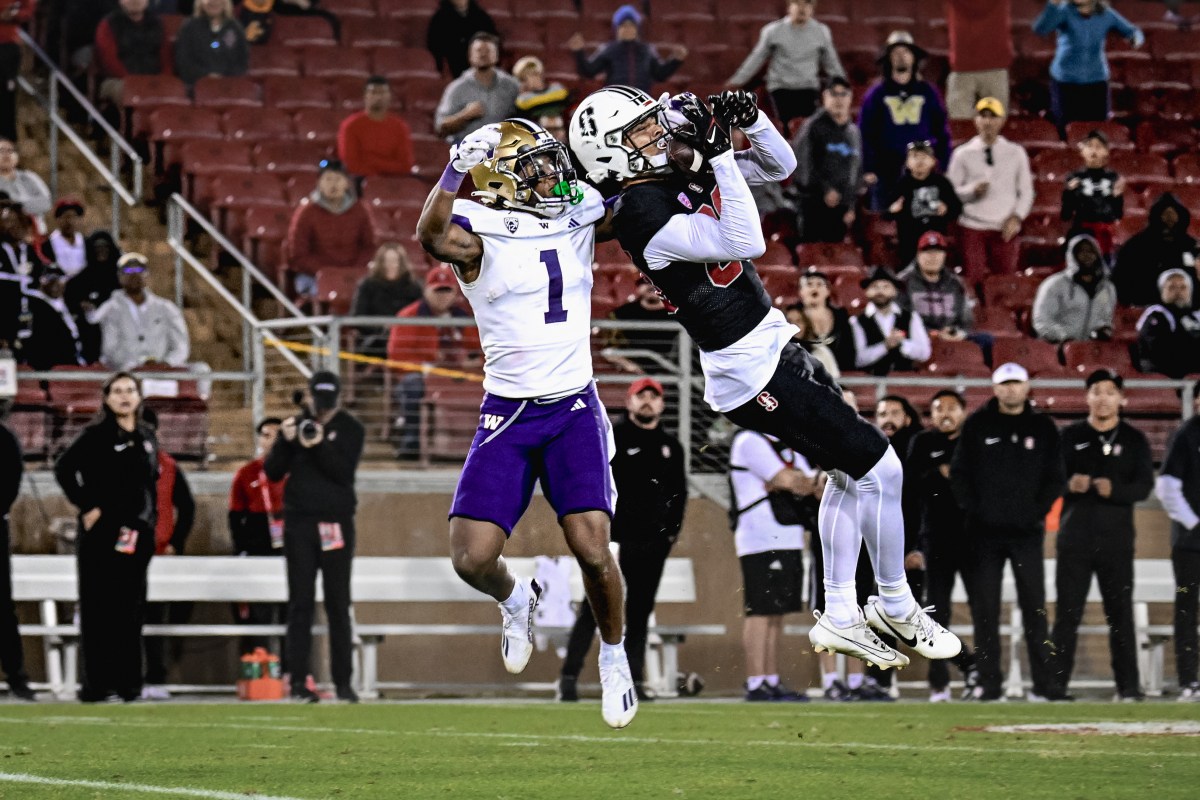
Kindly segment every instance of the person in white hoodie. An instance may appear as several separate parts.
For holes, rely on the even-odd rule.
[[[1068,341],[1111,338],[1113,330],[1113,320],[1117,297],[1116,288],[1106,274],[1099,244],[1091,235],[1081,234],[1072,238],[1067,247],[1065,268],[1045,279],[1038,288],[1032,310],[1034,330],[1038,337],[1054,344]]]

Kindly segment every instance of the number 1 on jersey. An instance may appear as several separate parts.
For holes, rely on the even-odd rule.
[[[546,250],[539,253],[540,260],[546,267],[549,278],[549,309],[544,315],[545,324],[552,324],[567,321],[568,313],[562,306],[563,284],[562,270],[556,250]]]

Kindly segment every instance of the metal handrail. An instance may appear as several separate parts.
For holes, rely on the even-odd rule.
[[[60,130],[113,190],[110,232],[119,240],[121,228],[121,202],[130,207],[138,205],[142,191],[144,164],[139,154],[57,67],[55,63],[25,30],[17,29],[22,42],[49,72],[48,96],[43,97],[35,86],[23,77],[18,78],[18,84],[25,92],[39,101],[44,107],[50,122],[49,131],[50,187],[52,195],[57,195],[58,183],[58,137]],[[59,87],[64,87],[89,117],[90,121],[102,130],[108,138],[110,146],[109,165],[105,165],[101,158],[59,113]],[[130,189],[126,189],[120,178],[122,153],[129,158],[133,171]]]

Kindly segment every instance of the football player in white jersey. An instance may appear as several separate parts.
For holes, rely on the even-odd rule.
[[[750,259],[763,255],[765,244],[757,211],[747,184],[786,179],[797,163],[790,147],[747,92],[726,92],[711,98],[712,108],[689,93],[657,101],[638,89],[611,85],[592,94],[579,105],[570,124],[570,145],[593,184],[613,179],[622,186],[613,217],[617,238],[641,271],[653,281],[698,346],[709,405],[741,427],[773,436],[831,474],[818,517],[825,563],[826,610],[809,634],[816,650],[843,652],[885,668],[906,666],[908,658],[882,642],[870,628],[895,636],[928,658],[950,658],[961,651],[959,639],[932,620],[915,600],[905,578],[900,462],[884,435],[842,402],[841,391],[825,369],[791,339],[797,331],[772,304]],[[865,539],[881,593],[860,610],[856,602],[855,573],[860,547]],[[748,151],[732,152],[730,131],[740,127],[752,145]]]
[[[611,216],[598,192],[576,181],[567,149],[540,126],[518,118],[476,131],[451,150],[451,162],[427,200],[416,230],[425,250],[453,266],[478,323],[485,359],[480,425],[465,462],[450,512],[450,545],[454,569],[466,583],[498,600],[504,622],[501,650],[508,671],[522,672],[532,652],[532,619],[541,589],[535,581],[515,578],[501,555],[508,537],[529,504],[536,481],[556,512],[568,545],[578,562],[601,635],[602,718],[615,729],[629,725],[637,711],[637,698],[623,644],[624,607],[622,578],[608,545],[615,491],[609,466],[611,429],[592,380],[590,325],[593,249],[598,225],[609,223]],[[468,171],[476,188],[473,201],[454,199]]]

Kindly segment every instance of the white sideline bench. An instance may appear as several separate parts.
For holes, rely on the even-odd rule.
[[[1145,691],[1151,695],[1161,695],[1164,681],[1164,646],[1174,633],[1173,624],[1149,624],[1149,605],[1154,604],[1175,604],[1175,584],[1173,568],[1170,559],[1134,559],[1134,619],[1140,675]],[[1006,563],[1002,588],[1002,602],[1009,605],[1009,621],[1001,625],[1001,637],[1008,637],[1010,649],[1005,690],[1008,697],[1023,697],[1025,685],[1022,670],[1023,636],[1022,613],[1017,603],[1015,584],[1010,565]],[[1046,559],[1044,568],[1046,601],[1048,609],[1057,603],[1056,559]],[[958,613],[950,630],[959,635],[973,635],[973,626]],[[1109,630],[1107,624],[1082,624],[1079,629],[1079,635],[1108,635]],[[967,595],[962,580],[958,577],[952,596],[953,604],[966,605]],[[1093,578],[1087,598],[1089,604],[1100,604],[1101,598],[1097,581]],[[810,625],[787,625],[784,632],[795,635],[807,634]],[[1073,681],[1073,685],[1088,685],[1083,681]],[[1099,685],[1108,686],[1112,681],[1104,680]]]
[[[153,558],[148,575],[148,599],[153,602],[258,603],[286,603],[288,592],[283,558],[244,558],[228,556]],[[56,602],[77,602],[76,559],[72,556],[15,555],[12,559],[14,601],[40,603],[40,624],[20,625],[21,635],[42,637],[45,646],[47,678],[51,691],[62,698],[74,695],[79,627],[58,621]],[[448,558],[422,557],[363,557],[355,557],[351,592],[354,603],[493,602],[464,583],[455,574]],[[500,632],[499,615],[494,624],[354,624],[356,652],[355,686],[365,698],[378,695],[378,647],[386,636],[494,635]],[[660,693],[674,694],[678,645],[690,635],[724,635],[725,625],[652,625],[651,633],[661,644],[660,661],[647,658],[647,678]],[[187,624],[144,625],[144,635],[178,637],[285,636],[285,625]],[[670,558],[657,595],[657,603],[694,603],[696,599],[694,575],[690,558]],[[536,573],[534,558],[507,558],[514,573],[528,577]],[[582,597],[583,592],[577,564],[573,567],[572,598]],[[560,637],[567,628],[537,628],[535,632]],[[326,625],[316,625],[313,634],[327,635]],[[321,581],[317,580],[317,599],[323,600]],[[658,674],[651,674],[650,667],[662,664]]]

